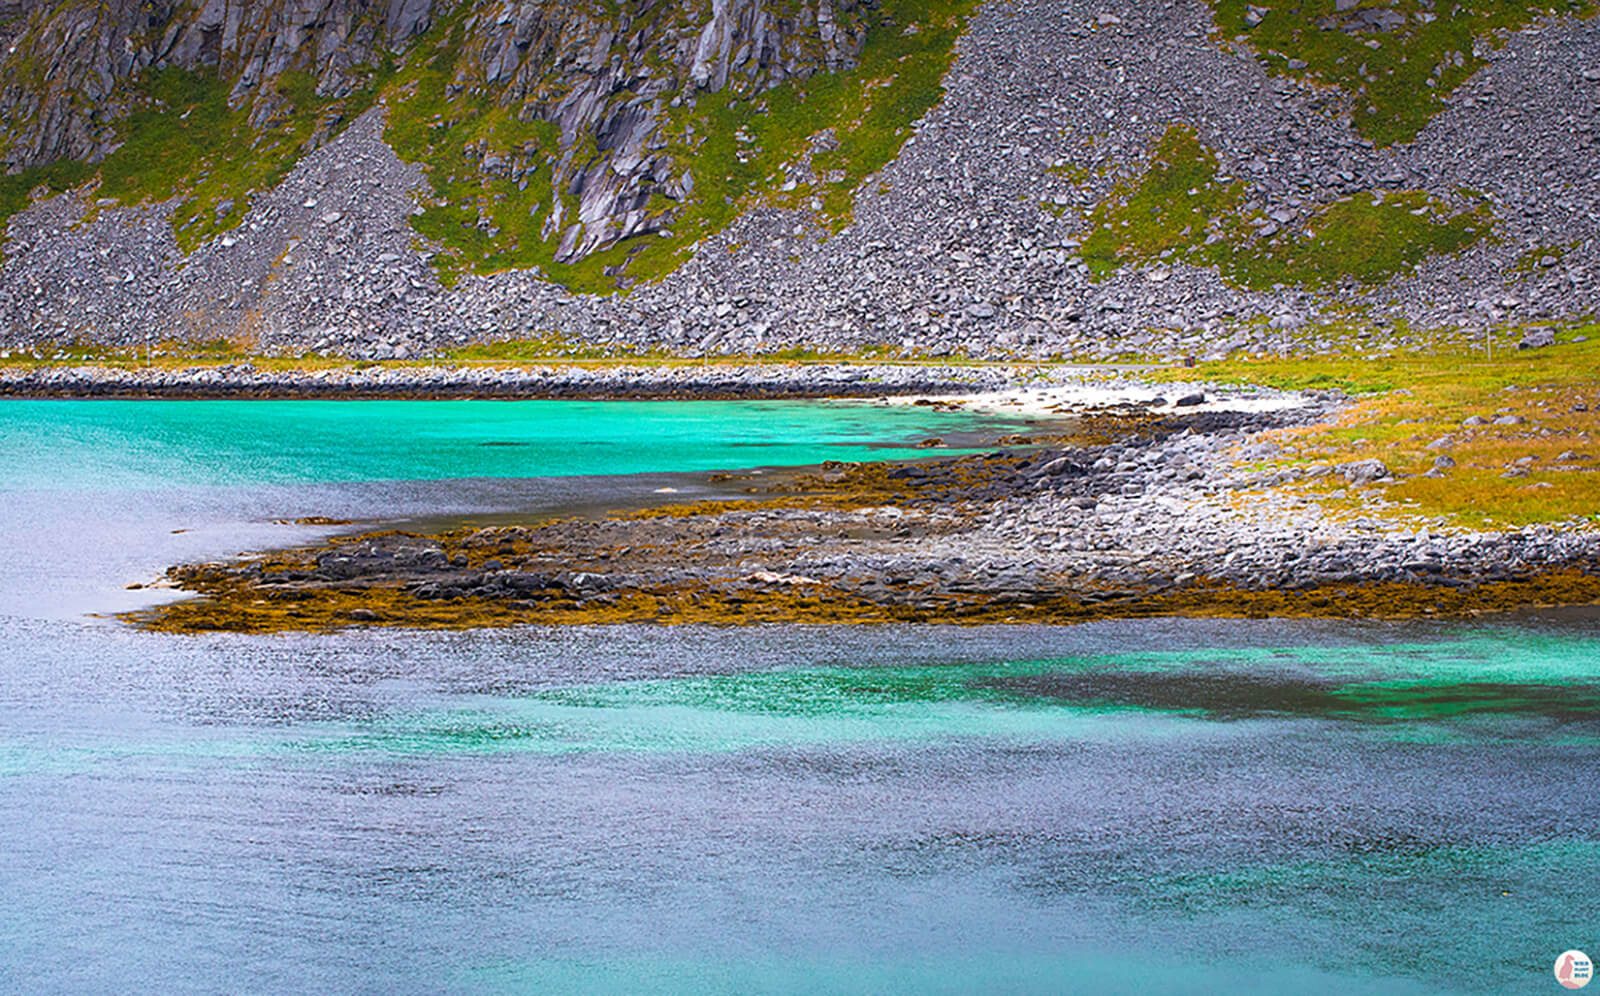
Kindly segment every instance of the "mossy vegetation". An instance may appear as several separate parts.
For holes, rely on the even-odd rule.
[[[1118,186],[1089,216],[1090,231],[1081,251],[1092,273],[1103,277],[1124,264],[1171,260],[1216,267],[1223,276],[1240,285],[1261,290],[1278,284],[1326,287],[1351,282],[1379,284],[1414,267],[1432,255],[1457,252],[1489,234],[1493,219],[1485,201],[1462,195],[1456,203],[1415,191],[1365,193],[1305,208],[1289,216],[1270,217],[1241,182],[1219,177],[1217,156],[1186,126],[1174,125],[1158,140],[1143,174]]]
[[[36,196],[51,196],[75,188],[88,180],[94,173],[93,168],[84,163],[73,161],[61,161],[49,165],[30,168],[11,175],[0,175],[0,234],[12,215],[30,206]]]
[[[229,106],[229,84],[211,74],[166,69],[150,73],[141,83],[141,105],[122,126],[123,144],[100,165],[100,195],[127,204],[180,198],[172,221],[180,247],[186,251],[213,236],[237,226],[248,210],[252,193],[274,187],[307,150],[315,137],[325,136],[338,124],[363,112],[375,96],[371,87],[338,101],[318,98],[309,74],[288,71],[270,83],[264,99],[276,106],[263,129],[250,125],[250,105]]]
[[[1297,389],[1336,388],[1365,396],[1340,424],[1288,432],[1281,441],[1290,449],[1283,462],[1307,465],[1376,458],[1400,476],[1385,491],[1385,500],[1401,511],[1469,526],[1503,528],[1594,517],[1600,510],[1600,446],[1595,417],[1600,401],[1600,324],[1559,329],[1556,346],[1529,350],[1458,347],[1386,357],[1232,359],[1155,375],[1157,379],[1205,379]],[[1424,476],[1441,454],[1456,462],[1437,476]],[[1323,493],[1342,490],[1343,483],[1325,480],[1310,487]],[[1499,335],[1502,343],[1515,343],[1523,330],[1510,328]],[[1474,416],[1485,424],[1464,424]]]
[[[572,361],[587,361],[655,358],[655,354],[648,354],[641,351],[599,346],[553,335],[538,337],[530,337],[475,343],[455,348],[443,354],[439,359],[452,363],[477,364],[526,364],[546,362],[551,360]]]
[[[1543,267],[1555,265],[1569,252],[1577,247],[1581,242],[1574,241],[1556,245],[1540,245],[1532,247],[1520,254],[1511,268],[1512,273],[1523,275],[1535,272]]]
[[[376,93],[372,85],[337,101],[318,98],[309,74],[288,71],[270,83],[263,99],[275,108],[262,129],[250,124],[251,105],[230,106],[230,84],[213,73],[168,68],[150,71],[137,78],[129,116],[117,125],[119,145],[99,165],[64,161],[0,178],[0,223],[29,204],[32,192],[56,193],[92,183],[98,199],[125,206],[179,199],[171,221],[180,247],[187,252],[210,237],[238,226],[248,211],[252,194],[275,186],[315,141],[369,107]]]
[[[1244,183],[1218,181],[1218,155],[1202,144],[1193,129],[1174,125],[1163,134],[1152,150],[1144,175],[1121,184],[1089,215],[1090,235],[1083,241],[1082,253],[1093,274],[1104,277],[1124,262],[1190,256],[1207,249],[1206,240],[1211,236],[1221,236],[1223,226],[1233,219],[1246,194]]]
[[[1061,625],[1103,620],[1178,616],[1196,618],[1317,618],[1396,619],[1463,616],[1555,605],[1586,605],[1600,600],[1600,577],[1568,568],[1469,588],[1395,582],[1333,585],[1286,591],[1251,589],[1202,580],[1178,591],[1089,592],[1053,596],[1026,604],[974,595],[954,595],[936,605],[883,604],[831,587],[811,586],[729,594],[706,585],[686,585],[635,592],[597,603],[572,599],[535,603],[472,598],[424,599],[394,587],[270,590],[195,574],[183,586],[204,596],[123,615],[124,620],[146,630],[171,634],[321,632],[360,626],[458,630],[498,627],[632,624],[749,626],[778,624],[841,625],[904,623],[971,625],[1018,624]]]
[[[845,363],[877,363],[906,360],[901,351],[886,345],[868,345],[851,352],[820,350],[802,347],[787,347],[753,355],[752,359],[765,362],[807,364]]]
[[[1237,252],[1224,264],[1237,281],[1256,288],[1276,283],[1335,284],[1347,279],[1374,285],[1417,266],[1430,256],[1457,253],[1490,233],[1493,219],[1486,205],[1479,203],[1463,208],[1421,192],[1405,191],[1393,194],[1365,193],[1343,198],[1315,210],[1306,225],[1298,231],[1267,239],[1254,251]]]
[[[859,63],[854,70],[784,84],[752,99],[740,99],[727,92],[710,95],[676,113],[669,131],[673,151],[696,177],[698,209],[685,214],[683,224],[704,237],[730,222],[745,198],[767,196],[792,206],[810,203],[826,224],[835,227],[846,223],[860,182],[892,160],[910,135],[910,125],[942,99],[942,78],[952,59],[955,42],[975,4],[972,0],[887,0],[876,10]],[[812,182],[797,182],[794,190],[781,189],[809,154]]]
[[[412,218],[413,227],[441,249],[434,261],[446,285],[454,283],[464,271],[539,267],[554,276],[554,245],[542,232],[559,194],[552,186],[552,164],[560,155],[560,136],[555,125],[532,117],[524,120],[520,109],[501,106],[485,88],[465,88],[457,79],[467,29],[461,12],[449,18],[414,49],[390,89],[386,138],[402,158],[422,164],[432,187],[433,198],[422,205],[424,212]],[[568,196],[564,208],[576,207]]]
[[[1349,96],[1351,118],[1357,132],[1381,146],[1410,141],[1444,105],[1444,98],[1485,64],[1476,53],[1482,44],[1499,45],[1507,33],[1521,29],[1540,16],[1563,15],[1592,16],[1600,7],[1594,0],[1395,0],[1358,3],[1341,12],[1334,0],[1212,0],[1221,36],[1246,40],[1272,72],[1310,79],[1340,89]]]

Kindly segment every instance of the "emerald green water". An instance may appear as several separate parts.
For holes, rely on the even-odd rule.
[[[915,443],[957,432],[982,446],[1019,423],[901,405],[877,406],[859,402],[284,401],[69,401],[0,399],[0,461],[12,469],[0,489],[129,489],[177,480],[193,484],[276,484],[479,478],[520,478],[704,470],[927,456]]]
[[[740,467],[833,452],[880,454],[927,434],[995,431],[976,421],[834,406],[714,407],[635,406],[659,421],[646,433],[608,407],[401,406],[397,430],[365,403],[294,405],[0,404],[0,537],[0,991],[801,993],[1140,992],[1485,993],[1556,991],[1550,963],[1565,949],[1600,950],[1593,890],[1600,871],[1600,625],[1584,610],[1461,623],[1151,620],[1070,627],[616,628],[169,638],[86,617],[146,596],[120,585],[175,561],[294,541],[315,531],[274,521],[309,514],[394,517],[496,513],[685,487],[666,448],[694,439],[706,464],[756,450]],[[519,454],[570,476],[517,478]],[[640,474],[598,476],[623,449]],[[577,423],[611,428],[563,437]]]

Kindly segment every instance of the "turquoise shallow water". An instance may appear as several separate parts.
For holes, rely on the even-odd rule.
[[[652,628],[168,638],[83,616],[118,605],[128,573],[304,535],[271,520],[301,514],[474,515],[651,491],[666,460],[626,477],[511,478],[425,479],[449,467],[345,449],[381,439],[358,402],[313,467],[386,466],[387,480],[284,478],[264,444],[189,454],[193,434],[147,443],[170,470],[156,478],[124,462],[134,422],[87,433],[117,407],[91,403],[50,413],[80,440],[59,450],[16,442],[41,430],[36,411],[0,429],[13,460],[0,525],[0,839],[0,992],[1137,992],[1490,993],[1557,991],[1549,966],[1564,949],[1600,949],[1592,890],[1600,875],[1600,628],[1590,612],[1429,625],[1155,620],[1070,627]],[[888,444],[933,424],[875,423],[865,413],[856,442]],[[603,455],[568,455],[575,473],[593,474]],[[268,409],[252,426],[298,417]]]
[[[196,484],[274,484],[477,478],[520,478],[804,465],[832,459],[864,460],[926,456],[913,444],[949,432],[977,432],[989,441],[1017,423],[901,405],[878,406],[857,402],[278,401],[69,401],[0,399],[0,459],[13,470],[0,484],[5,490],[139,488],[174,481]]]
[[[991,447],[997,438],[1026,426],[1014,420],[861,402],[257,401],[76,401],[0,399],[0,500],[13,556],[0,559],[0,611],[69,616],[133,608],[146,597],[118,594],[128,581],[150,582],[171,563],[226,557],[245,550],[307,542],[327,532],[285,524],[306,515],[364,520],[614,507],[652,498],[656,490],[705,492],[704,474],[685,479],[685,472],[813,465],[829,460],[873,460],[929,455],[915,444],[937,437],[951,444],[944,454]],[[39,568],[47,562],[49,583],[41,586]]]

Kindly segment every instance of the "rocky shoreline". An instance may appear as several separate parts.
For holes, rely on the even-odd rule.
[[[718,481],[746,497],[509,526],[465,527],[431,535],[385,529],[237,562],[173,568],[167,581],[203,596],[135,614],[139,625],[168,632],[316,630],[355,625],[438,627],[625,622],[1052,622],[1168,614],[1376,617],[1452,616],[1535,606],[1600,602],[1600,532],[1537,526],[1503,533],[1420,527],[1381,516],[1338,512],[1322,493],[1293,490],[1295,482],[1332,478],[1353,493],[1383,489],[1394,476],[1377,460],[1259,472],[1248,468],[1275,432],[1320,422],[1341,409],[1339,398],[1322,395],[1279,411],[1194,411],[1129,406],[1080,410],[1072,436],[1009,440],[993,453],[893,464],[827,465],[813,473]]]
[[[0,397],[345,398],[627,398],[631,399],[720,398],[779,399],[988,392],[1080,382],[1085,371],[1070,367],[851,364],[720,363],[659,365],[419,366],[342,367],[330,369],[269,369],[246,362],[209,366],[128,368],[103,366],[0,367]]]

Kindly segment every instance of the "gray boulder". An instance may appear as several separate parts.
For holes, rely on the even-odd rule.
[[[1341,474],[1349,482],[1353,484],[1364,484],[1389,476],[1390,472],[1386,465],[1376,459],[1371,458],[1363,460],[1345,462],[1335,466],[1335,471]]]
[[[1526,330],[1517,347],[1522,350],[1548,347],[1554,345],[1554,331],[1548,328],[1534,328]]]

